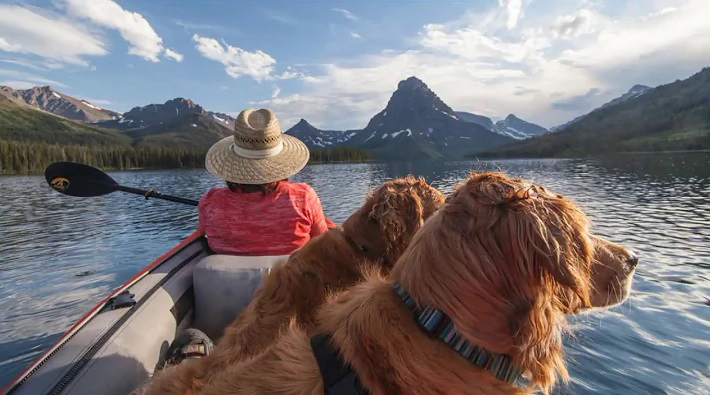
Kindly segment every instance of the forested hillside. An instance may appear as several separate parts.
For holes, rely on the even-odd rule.
[[[574,157],[619,152],[678,150],[695,150],[710,149],[710,68],[706,68],[689,78],[651,89],[631,99],[596,110],[559,132],[551,133],[535,138],[497,147],[483,154],[474,154],[479,157]]]

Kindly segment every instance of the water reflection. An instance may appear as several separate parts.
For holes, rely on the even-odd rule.
[[[410,174],[421,176],[436,187],[447,193],[471,171],[499,170],[540,183],[579,202],[593,221],[595,232],[636,251],[642,260],[629,302],[610,311],[596,312],[572,319],[576,335],[566,341],[573,383],[556,391],[561,394],[703,394],[710,388],[710,168],[710,154],[664,154],[660,155],[623,155],[591,160],[532,160],[347,164],[309,166],[293,180],[310,183],[318,193],[328,216],[339,223],[362,204],[367,193],[388,178]],[[193,207],[117,193],[93,199],[69,198],[50,191],[41,177],[1,177],[0,184],[0,317],[0,384],[5,383],[101,297],[190,233],[196,225],[196,211]],[[222,183],[202,170],[129,172],[111,174],[120,183],[140,187],[151,187],[167,193],[198,199],[208,188]]]

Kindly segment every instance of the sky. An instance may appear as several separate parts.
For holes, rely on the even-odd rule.
[[[208,110],[235,114],[246,108],[271,108],[286,128],[303,118],[322,129],[352,129],[364,127],[369,119],[384,107],[400,80],[416,75],[455,110],[472,112],[498,119],[510,114],[549,127],[563,123],[628,91],[635,84],[655,86],[686,78],[710,64],[710,0],[489,0],[467,1],[425,0],[361,0],[357,1],[293,0],[270,1],[264,0],[42,0],[0,1],[0,84],[19,89],[48,84],[57,90],[121,113],[137,106],[163,102],[176,97],[188,97]]]

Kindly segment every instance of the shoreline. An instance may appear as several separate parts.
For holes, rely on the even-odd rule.
[[[475,156],[460,158],[440,159],[429,159],[433,161],[470,161],[483,160],[487,161],[504,160],[538,160],[561,159],[565,160],[576,159],[580,159],[601,158],[616,155],[642,155],[665,154],[695,154],[710,153],[710,149],[704,149],[700,150],[675,150],[653,151],[630,151],[607,153],[599,155],[578,156],[570,157],[563,156],[559,157],[512,156],[499,157],[493,156],[485,156],[479,157]],[[204,167],[168,167],[162,168],[136,167],[134,168],[121,169],[109,168],[100,168],[100,170],[108,172],[127,172],[150,171],[162,171],[200,169]],[[350,164],[363,164],[393,162],[408,162],[413,160],[380,160],[373,159],[362,161],[326,161],[310,162],[306,165]],[[0,171],[0,177],[13,176],[42,176],[44,172],[26,172],[20,173]]]

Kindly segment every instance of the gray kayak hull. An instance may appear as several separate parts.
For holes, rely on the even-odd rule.
[[[216,341],[225,329],[249,303],[254,293],[274,264],[288,256],[243,256],[215,255],[210,251],[205,236],[195,233],[142,270],[99,303],[66,332],[56,343],[0,393],[4,395],[38,395],[43,394],[62,395],[125,395],[144,384],[164,361],[166,351],[171,343],[182,330],[189,328],[199,329]]]

